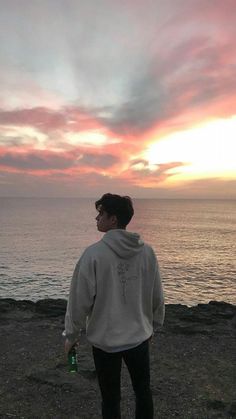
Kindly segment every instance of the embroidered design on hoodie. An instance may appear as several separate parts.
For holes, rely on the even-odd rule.
[[[130,267],[130,264],[126,262],[120,262],[117,266],[117,270],[118,276],[122,285],[122,294],[124,301],[125,304],[126,302],[126,289],[128,281],[133,280],[137,280],[137,276],[133,275],[134,276],[128,276],[128,272]]]

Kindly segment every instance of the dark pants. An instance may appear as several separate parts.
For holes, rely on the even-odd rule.
[[[120,386],[122,360],[123,359],[129,371],[136,398],[136,419],[153,419],[153,404],[152,395],[150,387],[150,372],[149,349],[149,342],[147,341],[132,349],[120,352],[112,353],[105,352],[97,348],[93,347],[93,353],[95,365],[102,397],[102,415],[103,419],[121,419],[120,408],[121,393]]]

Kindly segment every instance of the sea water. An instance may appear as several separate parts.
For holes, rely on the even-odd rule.
[[[159,262],[165,294],[166,303],[179,303],[194,305],[212,300],[224,301],[236,304],[236,201],[212,200],[151,200],[134,199],[135,215],[127,229],[139,233],[145,241],[153,247]],[[102,238],[102,234],[96,230],[94,199],[44,198],[0,198],[0,297],[9,297],[17,299],[29,299],[34,301],[45,298],[67,298],[72,274],[77,261],[86,247]]]

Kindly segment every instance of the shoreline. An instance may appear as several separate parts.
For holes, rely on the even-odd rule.
[[[67,299],[66,298],[58,297],[55,298],[51,297],[45,297],[36,299],[24,298],[19,298],[3,296],[3,298],[0,294],[0,302],[4,302],[10,301],[8,302],[13,304],[13,303],[17,305],[23,303],[35,305],[33,304],[41,304],[41,302],[50,303],[50,302],[55,303],[61,305],[63,305],[63,303],[67,303]],[[200,306],[205,306],[215,304],[220,304],[232,306],[236,308],[236,302],[232,302],[224,300],[210,300],[206,302],[199,302],[195,304],[190,304],[192,305],[182,302],[171,303],[166,303],[165,306],[183,306],[188,308],[192,308]],[[0,313],[1,311],[1,306],[0,308]]]
[[[0,336],[3,343],[0,347],[0,418],[35,419],[67,419],[83,419],[100,419],[100,397],[91,352],[91,348],[86,339],[85,333],[81,338],[78,355],[79,359],[79,373],[74,375],[69,373],[63,350],[63,339],[61,335],[64,327],[64,316],[67,302],[63,299],[45,299],[34,302],[27,300],[16,300],[9,298],[0,298]],[[214,301],[190,307],[179,304],[167,304],[164,327],[155,335],[150,344],[151,378],[154,403],[155,418],[166,419],[177,417],[185,419],[235,418],[236,414],[235,376],[233,366],[235,362],[236,306],[225,302]],[[130,380],[125,367],[122,367],[122,414],[125,419],[134,418],[134,399]]]

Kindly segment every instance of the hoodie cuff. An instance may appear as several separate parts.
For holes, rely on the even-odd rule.
[[[65,329],[62,333],[62,336],[69,340],[71,342],[76,342],[79,338],[81,335],[81,330],[79,333],[75,333],[71,334],[72,333],[67,333]]]

